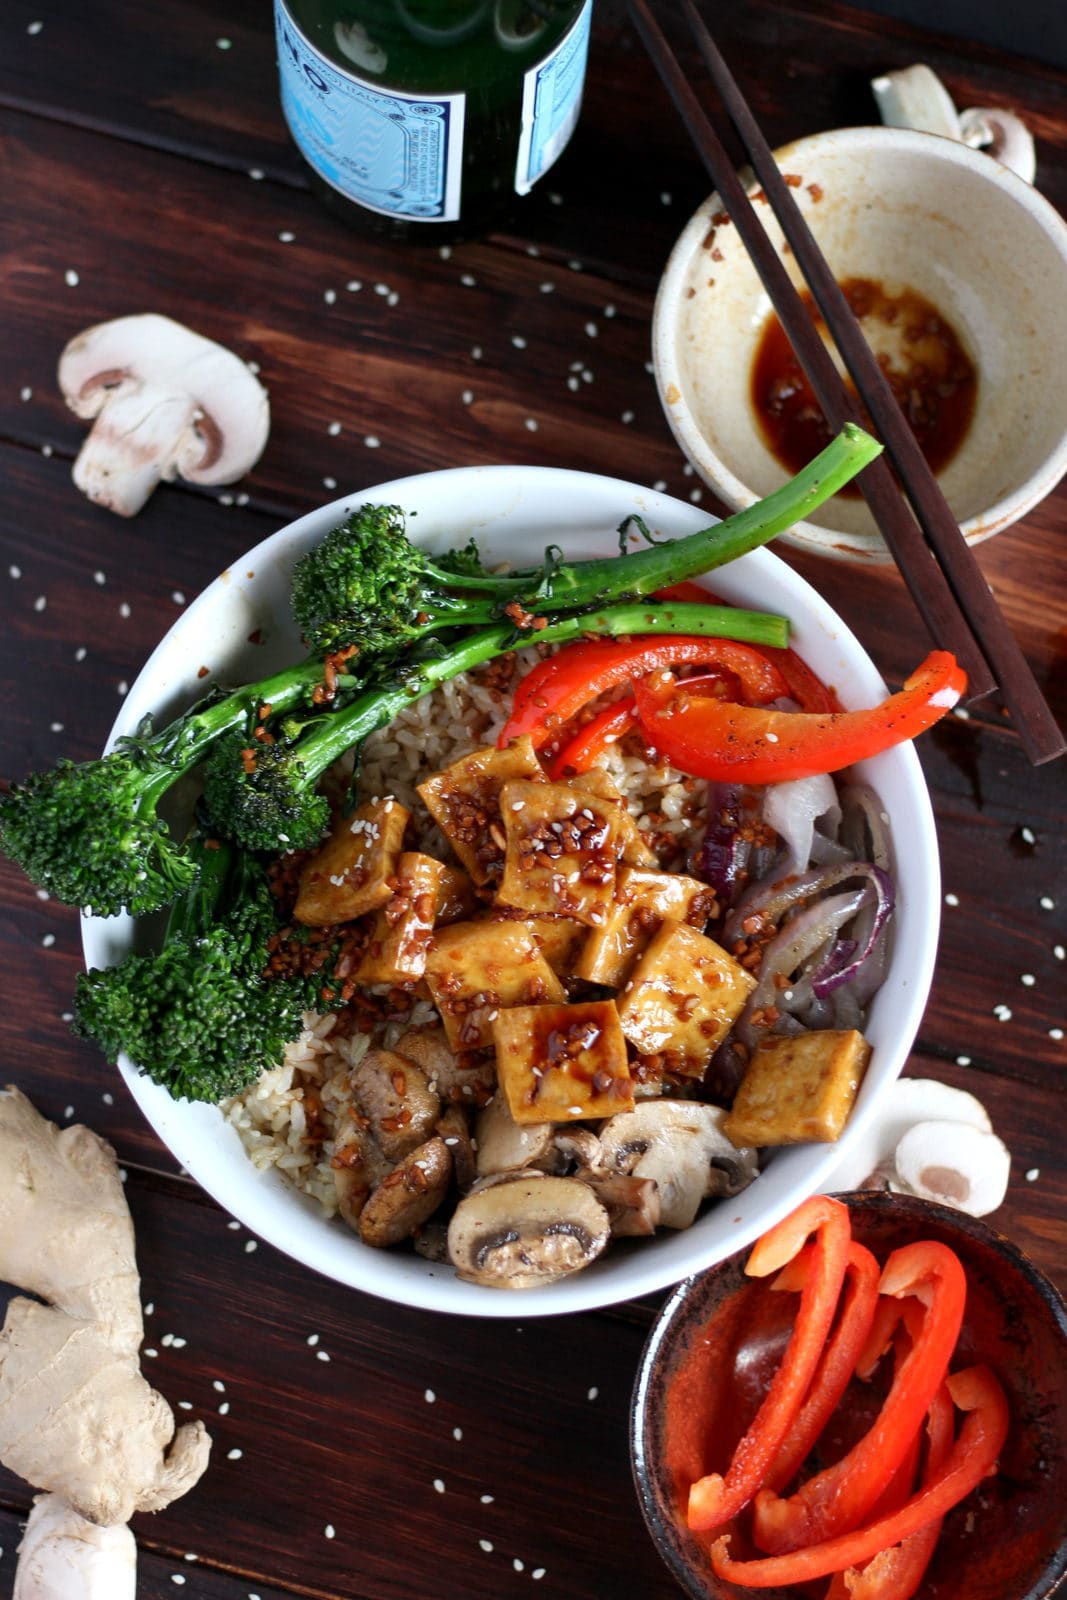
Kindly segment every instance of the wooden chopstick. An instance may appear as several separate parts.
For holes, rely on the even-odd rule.
[[[769,205],[777,217],[854,383],[893,460],[919,521],[905,503],[884,456],[866,468],[857,481],[935,643],[952,650],[969,675],[968,698],[975,699],[996,687],[988,662],[992,666],[1032,762],[1039,763],[1064,753],[1064,740],[1018,647],[855,319],[718,50],[691,0],[680,0],[714,82],[745,145]],[[682,117],[728,214],[753,261],[831,427],[865,419],[839,374],[716,133],[645,0],[629,0],[635,24]]]

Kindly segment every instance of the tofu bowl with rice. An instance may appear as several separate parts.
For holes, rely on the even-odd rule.
[[[335,1280],[407,1305],[475,1315],[553,1314],[606,1305],[658,1290],[743,1248],[825,1181],[905,1064],[933,975],[940,879],[930,804],[912,744],[898,744],[832,777],[750,786],[715,784],[674,767],[630,729],[604,741],[593,763],[568,764],[551,716],[530,713],[544,662],[562,658],[536,642],[413,699],[363,744],[354,779],[351,757],[331,767],[323,784],[335,807],[324,844],[282,855],[271,867],[273,893],[301,930],[300,959],[328,945],[345,1002],[307,1012],[298,1037],[222,1107],[175,1098],[122,1056],[119,1069],[143,1111],[184,1169],[254,1233]],[[707,527],[699,508],[619,480],[554,469],[499,466],[421,474],[332,502],[268,538],[211,585],[172,628],[132,686],[111,744],[152,715],[156,727],[203,695],[203,668],[220,683],[258,681],[302,654],[289,596],[297,561],[363,504],[401,507],[413,542],[436,554],[474,542],[489,572],[525,565],[551,545],[568,560],[612,556],[623,518],[639,516],[658,544]],[[788,617],[790,646],[847,710],[879,705],[887,691],[862,647],[818,594],[762,548],[715,570],[714,594],[725,603]],[[140,939],[130,917],[85,915],[82,940],[88,969],[114,967]],[[617,679],[568,731],[586,728],[625,694]],[[691,679],[693,696],[710,693],[701,673]]]

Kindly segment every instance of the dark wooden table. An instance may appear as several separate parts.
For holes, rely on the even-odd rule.
[[[254,1],[7,0],[0,23],[3,146],[0,575],[5,778],[98,752],[129,681],[182,608],[217,572],[279,524],[344,490],[449,465],[519,460],[588,469],[697,493],[663,419],[648,366],[652,294],[674,237],[708,186],[616,5],[599,0],[585,110],[572,150],[532,197],[513,231],[446,251],[363,239],[333,220],[310,194],[279,115],[269,8]],[[366,1600],[496,1600],[531,1593],[574,1600],[677,1593],[644,1532],[630,1484],[625,1423],[633,1374],[654,1304],[523,1323],[435,1318],[336,1287],[253,1239],[178,1172],[110,1067],[68,1031],[70,995],[81,960],[77,914],[41,897],[2,861],[2,1080],[17,1082],[52,1119],[85,1121],[112,1140],[126,1169],[148,1307],[145,1368],[182,1414],[205,1417],[216,1439],[211,1470],[195,1491],[158,1517],[138,1518],[142,1599],[253,1600],[298,1595]],[[1012,1186],[995,1223],[1067,1287],[1067,1162],[1064,1157],[1065,764],[1032,769],[994,699],[926,736],[920,750],[939,818],[945,889],[944,930],[930,1004],[908,1069],[974,1089],[1013,1152]],[[260,364],[274,407],[271,443],[251,478],[222,493],[164,486],[131,523],[91,506],[69,482],[83,432],[56,391],[55,360],[69,336],[95,321],[143,309],[171,314]],[[761,0],[717,10],[719,37],[774,143],[818,129],[874,120],[867,83],[878,71],[926,59],[961,104],[1011,104],[1036,134],[1039,188],[1067,210],[1067,79],[1061,72],[813,0]],[[979,559],[1061,720],[1067,719],[1067,491],[981,550]],[[893,683],[924,655],[927,642],[899,579],[782,554],[830,595]],[[8,1594],[30,1490],[0,1470],[0,1592]],[[567,384],[577,361],[592,380]]]

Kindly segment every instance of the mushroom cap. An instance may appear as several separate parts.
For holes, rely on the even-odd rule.
[[[519,1289],[539,1287],[587,1266],[604,1250],[610,1235],[609,1216],[586,1183],[574,1178],[522,1175],[476,1188],[458,1204],[448,1227],[449,1256],[460,1278],[486,1287]]]
[[[270,420],[268,394],[244,361],[231,351],[170,318],[153,312],[114,319],[85,329],[66,344],[59,361],[58,382],[68,405],[80,418],[99,419],[76,463],[75,480],[90,497],[128,515],[139,508],[157,481],[178,476],[202,485],[228,484],[246,473],[259,457],[267,441]]]
[[[352,1096],[359,1110],[368,1119],[372,1133],[386,1157],[392,1161],[400,1159],[430,1136],[442,1108],[439,1096],[429,1087],[425,1074],[413,1061],[389,1050],[376,1048],[368,1050],[351,1074]]]
[[[847,1191],[859,1188],[881,1171],[891,1177],[894,1152],[909,1128],[919,1122],[932,1120],[966,1123],[990,1133],[992,1125],[984,1106],[974,1095],[933,1079],[903,1077],[896,1080],[883,1098],[877,1115],[864,1131],[860,1139],[832,1171],[824,1186],[825,1192]]]
[[[434,1214],[447,1195],[452,1173],[452,1156],[441,1138],[435,1136],[407,1154],[404,1160],[379,1184],[361,1210],[358,1221],[358,1231],[364,1243],[374,1247],[387,1248],[409,1237]]]
[[[553,1142],[554,1125],[550,1123],[517,1124],[513,1119],[505,1095],[499,1090],[478,1114],[475,1123],[476,1166],[479,1177],[521,1170],[544,1158]]]
[[[914,1124],[897,1144],[895,1156],[896,1173],[902,1185],[915,1194],[979,1217],[996,1210],[1005,1198],[1010,1170],[1010,1155],[1004,1143],[992,1132],[963,1122],[931,1120]]]
[[[660,1224],[679,1229],[690,1226],[704,1197],[736,1195],[758,1176],[758,1162],[754,1150],[737,1148],[721,1129],[726,1112],[721,1108],[694,1101],[663,1099],[642,1102],[632,1111],[615,1115],[604,1124],[600,1133],[603,1166],[606,1170],[656,1180],[660,1197]]]

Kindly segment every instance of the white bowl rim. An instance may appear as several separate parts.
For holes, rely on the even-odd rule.
[[[701,1244],[711,1211],[685,1232],[660,1234],[624,1254],[616,1245],[591,1266],[548,1287],[514,1294],[462,1283],[452,1271],[401,1253],[368,1249],[341,1223],[325,1219],[315,1204],[271,1172],[257,1171],[217,1107],[176,1101],[122,1057],[119,1071],[143,1114],[183,1169],[239,1222],[267,1243],[339,1283],[410,1307],[515,1320],[595,1309],[660,1291],[744,1247],[821,1186],[875,1113],[877,1095],[900,1073],[919,1027],[932,976],[939,929],[940,873],[933,811],[915,749],[907,743],[861,765],[875,787],[901,786],[912,810],[906,872],[902,839],[897,838],[897,884],[909,880],[908,894],[898,896],[898,930],[891,970],[900,979],[893,1012],[893,1044],[882,1049],[884,1083],[860,1098],[837,1145],[793,1147],[777,1156],[778,1177],[765,1173],[729,1207],[731,1225],[719,1244]],[[109,738],[109,746],[161,700],[153,689],[180,660],[191,684],[195,682],[187,636],[233,602],[235,581],[257,582],[261,572],[310,546],[361,502],[386,500],[420,512],[421,532],[450,497],[465,510],[445,521],[453,539],[486,528],[477,507],[507,524],[531,501],[537,512],[539,538],[560,539],[559,515],[592,515],[601,531],[633,509],[677,537],[717,521],[698,507],[624,480],[570,469],[517,465],[455,467],[410,476],[344,495],[282,527],[233,563],[194,600],[153,652],[132,685]],[[751,603],[754,591],[784,589],[796,598],[800,629],[811,636],[804,650],[839,651],[848,662],[849,682],[838,687],[845,705],[872,705],[885,695],[885,684],[861,644],[816,591],[768,549],[761,549],[714,572],[716,592]],[[104,966],[121,957],[113,936],[128,937],[130,920],[82,916],[82,941],[87,966]],[[773,1196],[754,1219],[746,1214],[771,1189]],[[801,1176],[787,1187],[787,1167]]]
[[[744,509],[759,498],[712,448],[682,399],[684,388],[674,332],[683,301],[685,275],[695,250],[706,235],[710,215],[722,206],[714,192],[692,213],[673,246],[659,284],[653,310],[652,331],[653,366],[661,404],[676,441],[702,480],[733,509]],[[774,152],[777,163],[802,159],[816,149],[882,146],[923,154],[993,179],[1036,221],[1067,262],[1067,223],[1053,205],[1032,185],[987,153],[940,134],[875,124],[816,132],[792,141]],[[1016,522],[1051,492],[1067,470],[1067,418],[1059,440],[1044,462],[988,509],[959,523],[967,544],[975,546]],[[889,564],[893,559],[880,533],[866,535],[844,532],[805,519],[781,536],[793,546],[833,558]],[[744,174],[749,191],[759,186],[751,174]],[[671,390],[679,397],[668,402]]]

